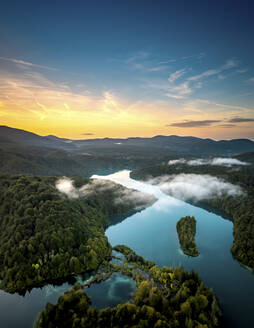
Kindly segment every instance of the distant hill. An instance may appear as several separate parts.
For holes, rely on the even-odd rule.
[[[136,138],[119,139],[109,138],[82,140],[73,140],[72,145],[75,145],[80,148],[89,147],[97,147],[102,146],[107,147],[112,146],[120,148],[122,147],[129,146],[155,148],[158,150],[169,153],[174,153],[186,155],[219,155],[230,156],[244,152],[254,151],[254,142],[248,139],[237,139],[216,141],[211,139],[205,139],[193,137],[184,137],[172,135],[173,136],[157,136],[150,138],[141,138],[135,137]]]
[[[64,139],[62,141],[61,139],[56,137],[54,138],[51,136],[46,137],[40,136],[34,133],[19,129],[12,128],[5,126],[0,126],[0,139],[4,139],[6,141],[10,142],[14,142],[35,146],[40,146],[54,148],[70,149],[73,148],[69,143],[66,143]]]
[[[36,134],[22,130],[12,128],[5,126],[0,126],[0,139],[3,138],[10,141],[37,146],[42,146],[50,148],[58,148],[73,151],[77,150],[82,151],[92,150],[95,151],[99,148],[99,152],[104,153],[103,148],[119,151],[123,150],[126,151],[126,146],[139,148],[144,150],[149,148],[149,152],[153,148],[160,152],[170,154],[197,155],[218,155],[231,156],[246,152],[254,152],[254,142],[248,139],[237,139],[216,141],[211,139],[205,139],[189,136],[183,137],[174,135],[168,136],[164,136],[160,135],[149,138],[132,137],[127,139],[115,138],[88,139],[76,140],[61,138],[52,135],[46,136],[40,136]]]
[[[249,153],[244,153],[236,156],[234,157],[242,161],[248,162],[249,163],[253,163],[254,165],[254,152],[247,152]]]
[[[61,138],[51,135],[45,137],[26,131],[12,128],[4,126],[0,126],[0,175],[7,174],[19,174],[52,175],[80,176],[87,177],[95,173],[108,173],[114,170],[127,169],[134,169],[163,164],[168,162],[168,160],[178,158],[182,156],[186,158],[214,156],[237,156],[238,159],[249,162],[253,161],[254,147],[254,142],[247,139],[240,139],[215,141],[211,139],[204,139],[193,137],[165,136],[157,136],[150,138],[142,138],[136,137],[124,139],[105,138],[101,139],[73,140],[65,138]],[[248,153],[243,155],[244,151]]]

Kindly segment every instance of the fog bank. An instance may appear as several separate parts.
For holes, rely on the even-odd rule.
[[[130,203],[134,205],[136,209],[142,208],[147,204],[152,203],[156,200],[152,195],[147,193],[131,189],[128,189],[118,184],[107,179],[90,179],[88,183],[79,188],[75,188],[73,184],[73,180],[67,177],[63,177],[56,181],[56,189],[70,198],[84,198],[98,194],[110,192],[114,192],[114,204],[123,204]]]
[[[234,185],[216,177],[208,175],[190,174],[178,174],[180,175],[169,176],[165,176],[153,179],[149,182],[159,186],[163,192],[177,198],[185,201],[189,200],[196,201],[200,201],[205,199],[209,199],[224,196],[239,196],[243,194],[242,190],[238,185]]]
[[[215,157],[217,158],[207,159],[201,159],[187,160],[183,158],[178,159],[174,160],[170,160],[167,165],[186,164],[191,166],[208,165],[226,166],[241,165],[249,165],[249,163],[241,161],[237,159],[233,158],[229,158]]]

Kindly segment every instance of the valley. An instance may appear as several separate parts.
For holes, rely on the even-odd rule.
[[[135,300],[140,291],[133,289],[134,296],[125,296],[120,290],[115,303],[109,291],[102,298],[97,296],[103,288],[103,279],[110,290],[121,281],[128,286],[133,284],[132,280],[125,280],[125,275],[135,276],[137,286],[143,286],[140,280],[128,267],[131,260],[136,271],[140,262],[156,264],[160,268],[166,265],[171,271],[182,265],[185,274],[194,269],[208,288],[212,288],[219,299],[222,317],[218,316],[214,323],[210,323],[209,314],[199,317],[193,312],[184,312],[186,295],[180,301],[179,308],[170,314],[155,307],[153,326],[162,320],[163,324],[178,327],[177,322],[193,322],[214,327],[223,325],[227,327],[245,327],[251,320],[250,304],[254,302],[251,295],[246,296],[254,281],[252,273],[239,265],[239,262],[251,269],[253,265],[252,203],[253,197],[253,152],[239,155],[236,149],[231,157],[214,157],[213,151],[207,156],[200,153],[196,156],[179,148],[180,155],[164,146],[156,144],[146,151],[145,141],[135,140],[135,144],[124,145],[112,144],[112,140],[77,142],[75,146],[63,146],[64,140],[59,140],[51,136],[46,140],[29,144],[26,138],[31,138],[30,133],[23,141],[18,130],[19,144],[11,129],[7,138],[0,138],[3,165],[0,179],[1,199],[1,222],[0,265],[1,285],[0,302],[4,309],[5,299],[18,312],[21,305],[25,307],[34,302],[30,317],[18,324],[20,328],[32,327],[37,322],[38,327],[49,326],[48,318],[56,325],[58,305],[74,310],[67,299],[75,297],[79,303],[87,302],[87,312],[77,312],[80,327],[86,322],[91,322],[92,326],[106,313],[95,310],[92,306],[112,307],[104,320],[120,320],[114,309],[126,311],[126,300],[139,307],[132,309],[140,320],[147,320],[146,315]],[[192,251],[182,248],[190,257],[184,254],[179,245],[176,226],[179,219],[188,216],[196,216],[196,250],[191,246]],[[125,254],[127,262],[118,268],[119,261],[111,249],[118,244],[129,246],[142,257]],[[3,317],[2,326],[16,327],[17,320]],[[228,215],[229,220],[225,220],[219,215],[211,213],[219,210]],[[92,280],[98,269],[105,278]],[[235,280],[242,286],[236,297]],[[191,239],[185,231],[183,237],[188,244]],[[23,294],[20,299],[5,292]],[[74,319],[66,314],[69,327]],[[224,281],[225,287],[229,292],[225,293],[220,281]],[[181,313],[179,318],[173,319],[177,310]],[[190,184],[181,190],[182,182]],[[36,319],[45,306],[41,319]],[[244,319],[240,316],[240,311],[245,311]],[[106,269],[106,263],[110,264],[111,269]],[[238,261],[234,261],[229,249]],[[228,269],[231,273],[231,279],[227,275]],[[145,273],[142,281],[148,280]],[[147,303],[141,303],[147,306],[155,306]],[[82,153],[74,147],[82,148]],[[170,301],[166,296],[164,303]],[[171,288],[171,282],[165,288]],[[45,305],[51,301],[54,305]],[[91,311],[95,311],[92,320]],[[90,286],[86,291],[83,286]],[[231,233],[234,228],[234,239]],[[209,212],[201,208],[209,208]],[[192,187],[198,182],[197,188]],[[91,298],[91,303],[85,293]],[[47,297],[47,290],[51,291]]]

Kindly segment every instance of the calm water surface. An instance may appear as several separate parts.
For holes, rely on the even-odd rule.
[[[171,266],[183,265],[186,270],[196,270],[204,282],[208,287],[213,289],[219,298],[227,326],[231,328],[254,327],[254,276],[251,272],[240,266],[238,262],[233,259],[230,250],[233,242],[232,223],[219,216],[166,195],[160,191],[158,187],[143,183],[130,179],[128,171],[121,171],[116,173],[105,176],[94,175],[93,178],[108,179],[127,187],[153,194],[159,200],[150,207],[129,217],[120,223],[107,229],[106,234],[110,242],[113,246],[117,244],[125,244],[133,249],[142,256],[153,261],[160,266],[164,265]],[[47,302],[56,303],[59,296],[72,287],[66,283],[61,286],[56,287],[49,285],[41,289],[34,289],[23,297],[16,294],[10,294],[0,291],[0,328],[32,328],[38,314],[45,306]],[[85,290],[92,300],[92,304],[100,308],[126,302],[135,288],[135,282],[129,278],[115,273],[111,278],[100,284],[96,284]],[[176,224],[179,218],[187,215],[194,215],[197,221],[196,243],[200,253],[200,257],[192,258],[185,255],[180,251],[176,230]]]
[[[158,201],[148,208],[129,217],[119,224],[112,226],[107,229],[106,234],[110,242],[113,246],[117,244],[125,244],[133,249],[143,257],[153,261],[160,266],[164,265],[171,266],[183,265],[186,270],[196,270],[206,285],[214,290],[220,301],[228,328],[239,327],[254,327],[254,275],[249,271],[241,266],[237,261],[233,259],[230,251],[233,241],[233,225],[231,221],[226,220],[219,216],[205,210],[186,203],[166,195],[157,187],[133,180],[129,176],[130,171],[122,171],[105,177],[93,176],[93,177],[112,180],[124,186],[153,194],[158,198]],[[177,221],[182,217],[188,215],[195,216],[197,222],[196,243],[201,255],[195,258],[186,256],[179,248],[176,226]]]

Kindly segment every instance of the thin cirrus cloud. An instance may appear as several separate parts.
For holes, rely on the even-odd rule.
[[[169,82],[172,83],[183,75],[184,75],[186,71],[185,69],[181,69],[179,70],[178,70],[171,74],[170,75],[168,79]]]
[[[246,73],[248,70],[249,69],[237,69],[236,72],[240,74]]]
[[[149,72],[158,72],[166,70],[168,67],[169,66],[162,65],[161,66],[157,66],[151,67],[147,69]]]
[[[188,78],[189,81],[194,81],[199,80],[203,78],[209,77],[215,75],[217,75],[224,71],[238,66],[238,62],[234,60],[228,60],[224,65],[216,69],[211,69],[207,70],[200,74],[196,75],[193,76]]]
[[[191,94],[192,94],[193,90],[190,88],[189,83],[190,82],[184,82],[180,84],[175,86],[169,86],[165,95],[168,97],[178,99],[182,99]]]
[[[26,72],[11,74],[4,74],[4,71],[0,76],[0,99],[2,104],[1,108],[11,108],[8,116],[12,116],[21,115],[21,113],[32,114],[40,120],[48,118],[69,120],[79,113],[83,115],[90,112],[93,117],[97,113],[104,113],[108,115],[116,112],[116,108],[121,108],[121,105],[113,94],[109,92],[105,92],[99,97],[83,93],[74,92],[68,85],[60,82],[56,83],[48,79],[43,75],[37,72],[30,71]]]
[[[254,77],[250,78],[246,81],[252,83],[254,82]]]
[[[134,127],[142,127],[144,136],[150,133],[166,133],[165,122],[170,123],[166,127],[185,128],[200,128],[200,135],[206,130],[201,127],[229,128],[250,127],[252,121],[252,109],[237,105],[218,104],[209,100],[199,99],[193,100],[187,99],[197,88],[201,88],[206,81],[199,79],[190,80],[191,68],[186,66],[184,68],[178,67],[173,68],[164,64],[160,65],[155,57],[145,52],[138,52],[120,61],[131,68],[139,64],[140,71],[136,74],[143,74],[144,70],[154,72],[158,72],[170,68],[169,73],[163,73],[160,78],[157,73],[149,75],[150,80],[144,80],[147,84],[143,85],[153,97],[152,101],[140,100],[129,100],[122,94],[116,95],[113,88],[96,93],[89,91],[86,84],[69,84],[61,80],[57,81],[48,75],[46,71],[41,72],[35,67],[48,69],[52,68],[17,59],[0,57],[20,67],[17,71],[1,70],[0,75],[0,115],[6,123],[25,117],[27,126],[36,119],[40,127],[46,124],[54,124],[57,120],[57,125],[68,128],[70,121],[80,128],[75,136],[99,136],[113,133],[123,136],[136,133]],[[233,61],[229,61],[224,65],[219,68],[228,69],[237,64]],[[88,132],[84,132],[81,123],[83,119],[87,124]],[[144,117],[143,123],[137,120],[141,112]],[[167,100],[165,96],[175,99],[175,101]],[[124,130],[126,126],[132,126],[132,130],[128,129]],[[111,132],[113,124],[115,131]],[[156,97],[163,94],[163,98]],[[153,89],[159,89],[153,93]],[[200,74],[205,77],[207,74]]]
[[[123,63],[128,64],[135,63],[133,62],[141,61],[146,59],[151,55],[148,52],[144,51],[139,51],[135,53],[127,58],[128,59],[123,60]]]
[[[220,126],[218,127],[227,128],[232,128],[237,126],[234,124],[221,124],[217,126]]]
[[[197,127],[210,126],[215,123],[219,123],[221,121],[219,120],[196,120],[198,121],[192,120],[185,120],[187,121],[173,123],[165,126],[176,127],[187,127],[185,128]]]
[[[220,67],[214,69],[210,69],[203,72],[199,74],[188,77],[183,82],[179,84],[174,83],[185,74],[187,73],[187,69],[181,69],[177,70],[169,75],[168,80],[169,84],[167,88],[167,92],[164,94],[168,97],[176,99],[182,99],[186,98],[192,94],[197,89],[202,88],[203,84],[200,80],[210,77],[214,76],[218,76],[219,79],[223,79],[227,77],[222,74],[222,73],[233,68],[238,66],[238,62],[234,60],[228,60],[225,64]]]
[[[8,61],[16,64],[23,65],[21,66],[35,67],[44,69],[57,71],[58,69],[42,65],[36,64],[26,61],[19,59],[3,57],[0,57],[0,60]]]
[[[125,137],[137,131],[148,135],[148,130],[163,126],[163,114],[167,115],[168,103],[161,101],[150,102],[140,101],[128,102],[125,98],[120,95],[116,96],[112,91],[103,91],[99,94],[83,91],[78,88],[78,92],[73,85],[73,87],[61,81],[56,82],[48,78],[43,74],[29,70],[14,73],[10,72],[0,71],[0,111],[1,121],[8,125],[12,126],[16,120],[25,120],[24,129],[28,129],[36,123],[36,129],[44,129],[46,125],[51,132],[53,126],[56,134],[60,133],[65,137],[79,137],[84,133],[96,133],[97,136],[121,136]],[[83,131],[83,122],[86,122],[87,131]],[[142,114],[142,122],[136,118]],[[76,126],[78,129],[71,129],[71,126]],[[69,129],[68,134],[63,133]]]
[[[228,122],[233,123],[239,123],[250,122],[254,122],[254,119],[250,118],[246,118],[236,117],[237,118],[233,118],[229,120],[228,121]]]
[[[236,117],[226,120],[185,120],[181,122],[176,122],[171,124],[165,125],[168,127],[177,127],[186,128],[201,127],[205,127],[213,125],[216,123],[221,123],[220,125],[216,125],[217,127],[230,128],[238,126],[234,124],[231,123],[245,123],[254,122],[254,119],[250,118]]]

